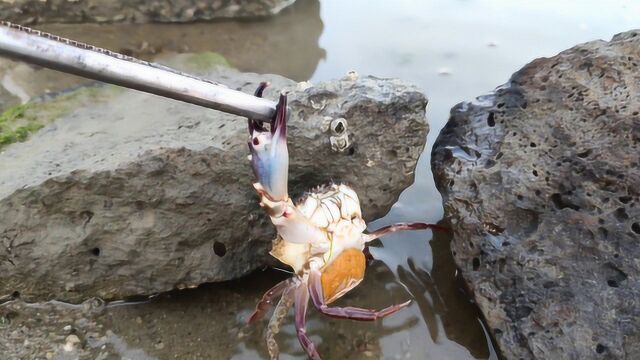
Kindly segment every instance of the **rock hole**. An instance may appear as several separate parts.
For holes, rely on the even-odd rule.
[[[558,193],[553,193],[550,198],[556,208],[559,210],[566,208],[570,208],[577,211],[580,210],[580,207],[567,201],[563,199],[562,195]]]
[[[11,296],[13,299],[17,299],[20,298],[20,294],[21,295],[19,291],[14,291],[11,295]]]
[[[604,353],[607,349],[607,347],[599,343],[596,346],[596,351],[599,355],[600,354]]]
[[[617,220],[621,222],[623,222],[629,219],[629,215],[626,212],[625,208],[622,207],[617,209],[616,210],[614,214]]]
[[[525,305],[523,306],[517,306],[515,310],[515,316],[516,320],[518,320],[529,316],[533,309],[533,308],[530,307]]]
[[[532,173],[533,175],[537,177],[538,175],[538,174],[537,170],[533,170]]]
[[[91,249],[91,253],[92,255],[98,257],[96,256],[100,256],[101,251],[99,247],[93,247],[95,248]]]
[[[640,223],[638,222],[634,222],[631,226],[632,231],[637,234],[640,234]]]
[[[347,153],[351,156],[355,154],[355,149],[353,146],[349,148]]]
[[[489,127],[493,127],[495,126],[495,122],[494,113],[492,112],[490,112],[487,118],[487,123]]]
[[[604,265],[604,269],[607,274],[607,286],[616,288],[620,287],[620,283],[628,279],[628,275],[620,269],[612,262],[608,262]]]
[[[480,262],[479,258],[475,257],[474,257],[472,261],[473,270],[476,271],[478,270],[480,266]]]
[[[490,160],[487,160],[484,166],[485,169],[489,169],[493,167],[494,165],[495,167],[496,162],[494,160],[488,159]]]
[[[624,204],[625,204],[629,203],[632,199],[632,197],[630,196],[621,196],[620,198],[619,196],[619,201]]]
[[[608,231],[607,229],[603,227],[599,227],[598,230],[598,231],[600,235],[603,239],[607,239],[608,237]]]
[[[523,196],[519,194],[517,196],[518,201],[519,200],[523,200]]]
[[[592,154],[592,149],[588,149],[584,151],[577,154],[577,156],[581,158],[585,158]]]
[[[223,243],[216,241],[215,240],[213,247],[214,252],[217,256],[222,257],[226,254],[227,250],[225,245]]]
[[[530,143],[530,147],[535,148],[537,146],[536,143],[532,142]]]

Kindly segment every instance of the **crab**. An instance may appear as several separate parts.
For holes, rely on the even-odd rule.
[[[268,326],[266,335],[267,347],[271,359],[278,359],[278,346],[274,338],[291,306],[295,307],[295,322],[297,338],[310,359],[321,359],[316,347],[305,331],[306,314],[310,298],[316,310],[331,317],[365,321],[373,321],[390,315],[408,306],[411,300],[377,310],[354,307],[335,307],[329,305],[356,287],[363,280],[366,266],[365,248],[367,243],[393,232],[403,230],[445,229],[438,225],[422,223],[400,223],[383,227],[370,233],[365,233],[367,226],[363,219],[359,200],[355,190],[344,184],[331,184],[317,187],[306,194],[295,205],[288,195],[287,184],[289,159],[286,138],[288,116],[287,96],[281,93],[276,109],[276,115],[267,129],[263,123],[253,119],[248,120],[250,160],[257,181],[253,185],[260,198],[260,205],[269,216],[277,231],[270,254],[293,269],[294,276],[277,284],[267,291],[258,303],[248,322],[252,323],[264,317],[279,296],[280,298]],[[268,83],[261,83],[254,94],[260,98]]]

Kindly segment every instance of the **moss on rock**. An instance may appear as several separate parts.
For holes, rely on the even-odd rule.
[[[49,101],[43,102],[31,102],[11,107],[0,114],[0,149],[10,144],[24,141],[32,134],[58,118],[81,106],[90,106],[95,103],[110,98],[122,89],[115,86],[92,86],[78,89],[57,97]]]
[[[219,66],[228,67],[232,67],[229,63],[223,56],[218,53],[212,52],[201,52],[203,53],[190,54],[186,60],[185,58],[185,62],[192,70],[207,70]]]

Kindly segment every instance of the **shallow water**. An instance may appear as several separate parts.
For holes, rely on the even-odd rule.
[[[216,51],[225,56],[231,64],[244,71],[273,72],[298,80],[318,81],[339,77],[352,68],[361,74],[401,78],[419,85],[431,99],[427,111],[431,127],[427,147],[418,165],[415,184],[406,190],[388,215],[370,225],[375,228],[397,221],[438,221],[442,216],[441,197],[435,188],[429,164],[430,147],[447,119],[450,108],[457,103],[488,92],[508,79],[512,73],[536,57],[551,56],[578,43],[598,39],[609,39],[616,33],[640,27],[640,3],[629,1],[540,1],[533,3],[506,1],[395,1],[391,7],[389,1],[330,1],[301,0],[276,18],[260,21],[228,21],[214,24],[98,26],[49,25],[46,30],[150,59],[168,52]],[[437,234],[433,239],[430,231],[389,235],[372,253],[378,260],[368,270],[364,283],[339,302],[345,304],[369,307],[380,307],[409,298],[416,299],[409,308],[377,323],[361,323],[328,319],[311,311],[308,330],[326,358],[444,359],[497,358],[475,308],[463,291],[449,249],[447,236]],[[111,307],[95,318],[95,322],[114,335],[104,339],[119,355],[137,358],[218,358],[249,359],[266,356],[263,340],[266,321],[250,328],[244,325],[244,320],[264,291],[287,274],[267,269],[236,282],[203,286],[199,289],[165,294],[141,304]],[[290,320],[279,338],[284,359],[304,358]],[[24,316],[14,318],[16,324],[27,320],[29,312],[25,310]],[[61,320],[47,326],[59,328]]]

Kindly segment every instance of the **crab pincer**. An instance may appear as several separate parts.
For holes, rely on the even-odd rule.
[[[286,140],[286,126],[288,114],[287,109],[287,95],[281,94],[276,110],[275,118],[271,121],[269,129],[265,128],[262,122],[252,119],[248,119],[248,126],[251,138],[249,144],[251,164],[255,175],[262,189],[272,200],[278,201],[287,200],[287,189],[288,165],[289,162],[288,151]],[[262,82],[254,94],[260,98],[264,90],[269,84]]]
[[[287,123],[289,115],[287,107],[287,95],[281,94],[276,109],[275,117],[270,123],[269,129],[265,128],[265,124],[253,119],[249,119],[248,124],[250,139],[249,144],[251,165],[257,180],[253,185],[261,199],[260,204],[270,216],[280,235],[287,241],[295,243],[307,243],[324,240],[326,236],[316,227],[308,221],[293,204],[289,197],[287,188],[289,159],[287,144]],[[264,90],[269,84],[262,82],[254,94],[260,98]]]

